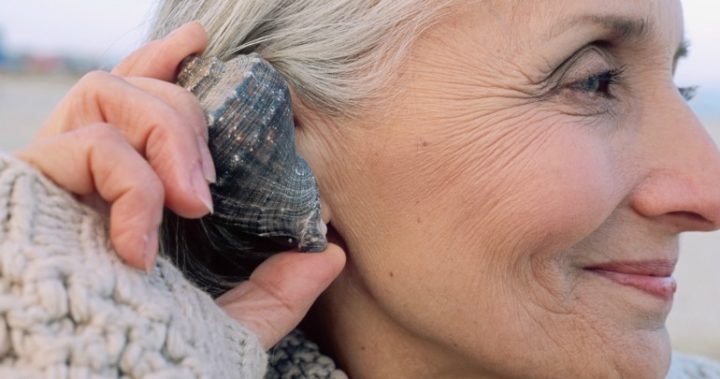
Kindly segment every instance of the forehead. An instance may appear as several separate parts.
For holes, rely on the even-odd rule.
[[[630,21],[643,27],[649,36],[661,39],[670,40],[682,39],[683,30],[682,9],[680,0],[546,0],[532,1],[512,0],[509,5],[510,16],[516,27],[526,26],[526,29],[538,31],[543,30],[549,32],[541,35],[545,38],[561,33],[567,29],[578,29],[588,25],[593,20],[608,20],[612,19]],[[633,26],[630,22],[620,26]]]
[[[435,45],[435,50],[453,56],[452,65],[473,66],[476,72],[480,65],[501,65],[494,68],[504,72],[514,67],[524,66],[520,70],[529,70],[527,63],[531,60],[543,65],[542,70],[550,69],[553,62],[563,55],[569,54],[569,50],[594,42],[610,42],[628,52],[635,51],[637,59],[666,63],[667,57],[674,57],[684,39],[681,0],[469,0],[457,2],[458,6],[425,40]],[[624,34],[632,38],[619,38],[617,33]]]
[[[474,17],[474,24],[495,25],[503,30],[502,37],[509,44],[535,43],[567,33],[576,33],[595,28],[602,27],[602,23],[592,21],[613,19],[633,22],[615,26],[626,27],[642,26],[645,36],[654,41],[676,46],[683,40],[683,31],[682,8],[680,0],[495,0],[488,1],[478,0],[466,3],[461,1],[459,17]]]

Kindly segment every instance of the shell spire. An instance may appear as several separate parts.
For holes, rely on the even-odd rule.
[[[209,129],[209,146],[217,172],[217,182],[211,185],[215,213],[198,220],[184,219],[167,211],[163,223],[163,253],[170,257],[189,278],[212,294],[216,295],[232,287],[247,277],[260,262],[274,253],[291,249],[302,251],[323,251],[326,246],[326,228],[320,216],[319,192],[315,178],[308,164],[297,152],[295,146],[295,129],[288,86],[284,78],[257,54],[238,56],[224,63],[216,58],[194,57],[186,61],[178,76],[178,83],[196,96],[206,115]]]

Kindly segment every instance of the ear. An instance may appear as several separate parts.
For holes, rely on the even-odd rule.
[[[293,87],[289,85],[293,114],[293,119],[295,126],[295,136],[296,148],[300,156],[306,160],[313,172],[318,184],[320,191],[321,218],[325,224],[330,224],[332,219],[332,212],[331,205],[327,198],[323,193],[328,193],[330,189],[327,181],[322,179],[329,177],[328,167],[326,159],[329,155],[327,143],[328,141],[326,133],[333,129],[333,125],[329,125],[328,121],[306,104]]]

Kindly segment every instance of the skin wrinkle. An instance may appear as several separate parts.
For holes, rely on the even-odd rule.
[[[595,331],[594,335],[596,335],[601,339],[599,343],[604,345],[617,343],[616,341],[621,340],[621,335],[622,331],[618,331],[615,336],[606,336],[607,333],[603,333],[597,326],[601,320],[588,318],[587,314],[583,315],[584,324],[590,329]],[[622,369],[623,365],[617,356],[608,355],[606,352],[601,350],[599,353],[604,355],[601,362],[609,362],[611,367],[615,370],[612,370],[617,376],[621,378],[625,377],[623,373],[625,370]],[[632,345],[630,346],[625,346],[625,349],[641,349],[641,347]],[[665,364],[669,364],[669,360],[668,362]]]
[[[516,1],[474,2],[461,7],[419,38],[381,110],[361,120],[335,120],[303,126],[313,132],[297,134],[301,151],[315,171],[334,226],[346,244],[349,257],[346,270],[324,296],[312,315],[343,368],[353,377],[610,377],[661,378],[667,368],[669,343],[663,324],[670,306],[642,292],[611,282],[582,268],[613,260],[638,260],[656,257],[673,258],[677,253],[677,233],[699,225],[672,212],[693,212],[716,222],[718,197],[696,195],[720,185],[720,170],[707,170],[707,163],[720,165],[720,158],[672,85],[672,61],[682,31],[678,0],[632,2],[613,0],[608,2],[543,0],[538,2]],[[600,57],[587,57],[565,68],[568,80],[579,81],[623,65],[626,73],[610,88],[617,101],[573,87],[547,95],[531,80],[547,74],[549,62],[561,63],[576,50],[598,39],[609,39],[614,32],[592,23],[578,24],[551,41],[543,39],[544,32],[567,19],[585,15],[645,20],[650,37],[608,41]],[[664,167],[667,175],[654,174]]]
[[[467,168],[472,165],[483,172],[476,176],[479,178],[497,177],[502,178],[501,171],[510,161],[518,164],[517,159],[527,148],[541,149],[543,145],[540,140],[549,136],[547,131],[535,133],[531,136],[526,136],[527,129],[520,127],[512,128],[505,130],[492,127],[491,124],[504,122],[509,123],[516,119],[534,119],[518,111],[517,114],[500,119],[491,118],[486,125],[472,125],[470,136],[462,131],[453,132],[452,138],[464,140],[458,150],[446,153],[458,160],[456,165],[442,165],[436,169],[445,171],[447,167],[458,167],[458,172],[448,174],[457,178],[467,172],[478,172]],[[502,154],[511,146],[521,146],[514,155],[506,157]],[[473,157],[471,150],[483,152],[481,157]],[[443,182],[451,184],[453,180],[441,176]],[[457,144],[452,142],[447,145],[457,148]],[[529,156],[533,155],[525,153]]]
[[[522,146],[522,150],[527,147],[534,147],[538,149],[540,149],[543,145],[543,144],[530,140],[526,141],[526,146]],[[540,137],[545,136],[548,136],[545,134],[539,134]],[[511,143],[508,145],[517,145],[517,143]],[[490,174],[489,177],[495,176],[497,175]],[[513,201],[509,201],[508,204],[511,205]],[[511,222],[515,222],[517,221],[509,220]],[[492,159],[488,159],[488,161],[492,161]],[[511,161],[514,159],[508,159]],[[520,276],[523,277],[525,276]]]
[[[556,262],[550,261],[528,266],[531,272],[525,276],[536,280],[525,283],[525,285],[530,288],[541,290],[547,292],[538,296],[546,295],[549,299],[556,300],[544,308],[545,310],[558,315],[566,315],[571,313],[571,308],[566,301],[572,298],[572,287],[559,289],[554,288],[554,284],[562,281],[564,273],[558,271],[558,266]]]
[[[438,166],[437,162],[427,161],[421,161],[421,167],[424,169],[419,171],[428,171],[427,177],[430,181],[432,177],[439,178],[437,181],[445,184],[443,185],[451,185],[457,178],[462,176],[469,172],[475,172],[487,165],[489,171],[477,176],[480,177],[490,177],[498,175],[497,170],[493,168],[495,164],[500,164],[496,158],[498,154],[492,154],[492,150],[489,147],[480,145],[478,141],[488,141],[499,142],[502,138],[482,134],[491,134],[493,130],[489,128],[478,127],[472,126],[471,134],[482,133],[479,137],[468,137],[468,134],[462,131],[452,131],[452,134],[446,138],[459,139],[463,140],[461,147],[455,142],[443,143],[435,143],[433,149],[440,149],[440,154],[448,156],[454,161],[452,165],[442,165]],[[469,150],[488,151],[488,156],[479,158],[475,157],[470,161],[471,154],[469,154]],[[414,173],[402,172],[391,172],[391,175],[414,175]],[[449,167],[457,167],[457,171],[451,171],[443,173]],[[412,155],[409,159],[416,159]],[[449,146],[453,146],[452,151],[450,150]],[[501,131],[499,132],[508,134],[510,133]],[[474,171],[472,167],[476,168]]]
[[[513,61],[512,57],[507,57],[491,66],[479,66],[472,61],[468,63],[463,61],[463,56],[449,55],[445,56],[435,57],[431,60],[422,60],[423,65],[406,74],[427,79],[407,87],[409,91],[423,91],[427,100],[477,100],[481,94],[487,97],[505,97],[509,99],[528,99],[538,95],[527,88],[527,84],[533,82],[529,75],[518,71],[522,67]],[[522,78],[522,82],[518,82],[518,78]],[[454,87],[456,91],[448,90]]]
[[[572,345],[574,341],[561,341],[557,335],[553,333],[552,328],[548,329],[545,325],[546,320],[539,319],[537,313],[528,311],[528,304],[521,304],[522,308],[526,312],[526,316],[533,320],[535,324],[545,335],[547,340],[552,341],[556,347],[560,350],[564,352],[564,356],[572,356],[571,346],[568,346],[568,342]]]
[[[517,50],[514,46],[517,40],[512,38],[502,38],[502,49],[489,51],[491,44],[479,43],[476,35],[463,35],[467,29],[457,23],[452,29],[448,28],[448,35],[444,34],[427,36],[420,39],[430,46],[444,46],[449,38],[466,40],[471,45],[464,48],[478,51],[477,55],[485,55],[497,57],[499,61],[466,59],[467,50],[458,50],[444,51],[444,55],[433,56],[431,60],[426,57],[420,57],[416,54],[411,54],[411,58],[424,64],[413,67],[413,74],[425,74],[427,82],[413,83],[416,87],[418,84],[430,86],[430,89],[437,88],[436,92],[432,93],[433,99],[437,96],[445,96],[452,95],[455,91],[449,91],[441,84],[455,85],[472,90],[477,88],[497,90],[503,87],[498,81],[503,80],[505,85],[514,86],[523,90],[513,79],[517,76],[517,72],[504,69],[508,64],[514,66],[512,58]],[[499,23],[505,13],[499,13],[492,20]],[[511,32],[514,28],[510,27],[505,29]],[[453,71],[461,75],[452,75]],[[415,87],[408,87],[412,89],[423,89]],[[435,76],[436,72],[444,75]],[[485,7],[489,10],[493,7]]]

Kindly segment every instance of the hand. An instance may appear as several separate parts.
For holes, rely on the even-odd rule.
[[[291,252],[274,255],[262,264],[254,271],[249,280],[219,297],[216,301],[230,316],[254,332],[266,349],[270,348],[297,326],[315,300],[340,273],[345,263],[345,253],[338,245],[330,243],[323,253],[303,253]]]
[[[204,29],[197,23],[189,23],[162,40],[151,42],[126,58],[110,73],[98,71],[87,74],[74,86],[55,109],[33,142],[14,154],[33,165],[61,187],[86,199],[100,198],[110,205],[110,234],[113,246],[121,259],[132,266],[146,270],[152,267],[158,249],[158,228],[162,218],[163,204],[185,218],[201,217],[213,209],[207,181],[214,180],[214,170],[207,146],[207,130],[203,113],[195,97],[188,91],[172,83],[179,64],[188,55],[202,53],[207,43]]]
[[[181,27],[163,39],[151,42],[126,58],[110,73],[96,72],[86,75],[70,91],[53,112],[34,141],[15,155],[33,165],[62,188],[82,197],[110,206],[110,235],[113,246],[121,259],[131,266],[149,271],[154,264],[158,247],[158,230],[164,205],[185,218],[200,217],[213,210],[208,184],[216,178],[207,145],[207,129],[201,108],[192,94],[173,83],[180,63],[186,56],[203,53],[208,39],[199,23],[192,22]],[[257,268],[249,280],[216,300],[232,317],[255,332],[266,348],[272,346],[297,325],[314,301],[341,271],[345,261],[345,255],[339,247],[331,244],[324,253],[284,253],[274,256]]]

